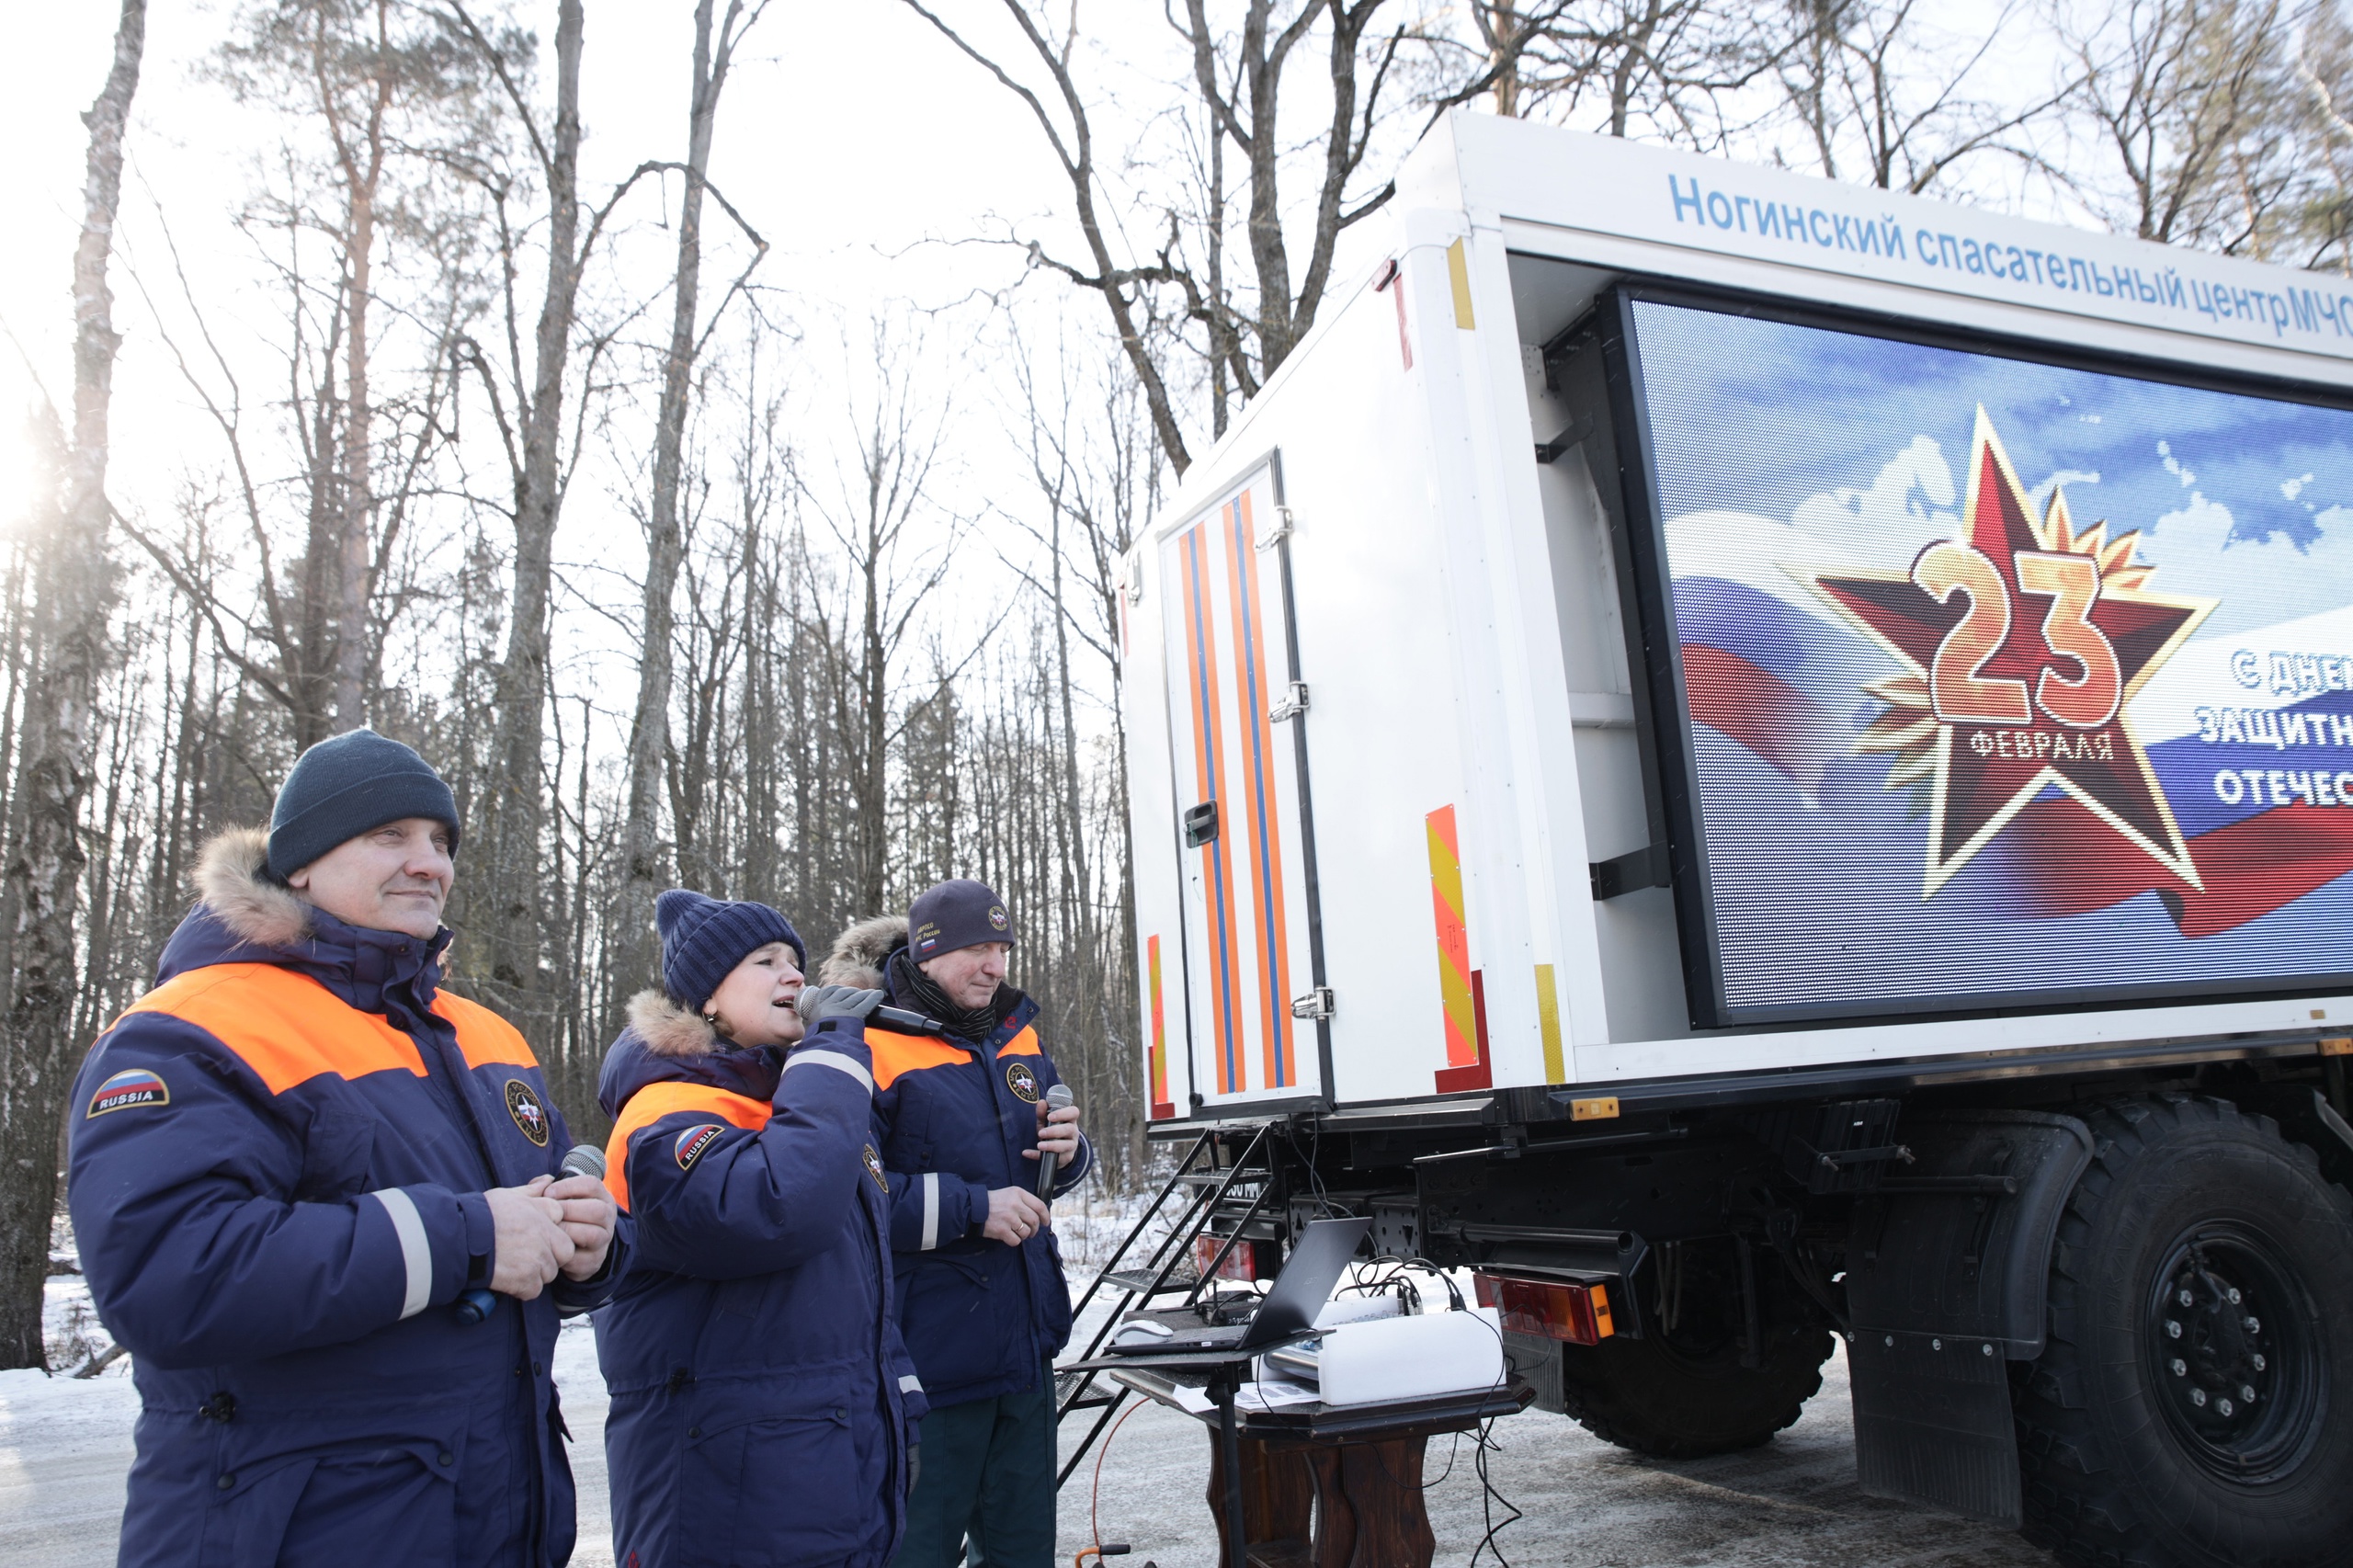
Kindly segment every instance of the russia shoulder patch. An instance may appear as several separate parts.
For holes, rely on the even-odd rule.
[[[723,1128],[718,1124],[702,1124],[685,1130],[675,1142],[675,1157],[681,1170],[690,1169],[692,1165],[722,1133]]]
[[[131,1069],[113,1074],[96,1090],[85,1114],[85,1119],[126,1108],[167,1106],[170,1102],[169,1088],[158,1074],[147,1069]]]

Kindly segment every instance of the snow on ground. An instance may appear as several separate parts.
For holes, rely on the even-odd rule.
[[[2054,1560],[2007,1531],[1861,1495],[1856,1477],[1844,1352],[1824,1368],[1824,1386],[1799,1423],[1760,1450],[1704,1460],[1674,1463],[1642,1460],[1594,1438],[1567,1418],[1532,1410],[1495,1424],[1488,1469],[1493,1484],[1526,1516],[1498,1531],[1489,1551],[1518,1568],[1556,1564],[1595,1568],[1733,1564],[1758,1568],[2053,1568]],[[1159,1404],[1148,1404],[1126,1420],[1102,1459],[1099,1499],[1100,1540],[1129,1543],[1136,1568],[1215,1568],[1216,1535],[1207,1499],[1210,1426]],[[1467,1436],[1457,1444],[1434,1439],[1427,1454],[1426,1500],[1437,1541],[1437,1563],[1467,1564],[1487,1528],[1485,1518],[1507,1519],[1507,1510],[1483,1513],[1483,1495]],[[1063,1562],[1090,1541],[1088,1505],[1097,1456],[1093,1454],[1063,1493],[1057,1552]]]
[[[126,1358],[119,1358],[97,1377],[85,1380],[27,1369],[0,1372],[0,1560],[44,1564],[46,1568],[97,1568],[111,1564],[131,1452],[131,1428],[140,1406]],[[49,1280],[44,1321],[52,1358],[68,1332],[88,1322],[88,1291],[77,1277]]]
[[[1508,1564],[1628,1568],[1736,1564],[1759,1568],[2052,1568],[2052,1560],[2007,1532],[1861,1495],[1856,1478],[1844,1353],[1824,1368],[1824,1387],[1797,1425],[1760,1450],[1677,1464],[1641,1460],[1593,1438],[1565,1418],[1532,1411],[1495,1423],[1488,1471],[1495,1489],[1527,1516],[1502,1528],[1494,1543]],[[23,1371],[0,1373],[0,1561],[42,1563],[45,1568],[105,1568],[112,1563],[138,1403],[125,1358],[89,1381]],[[1125,1420],[1108,1447],[1094,1451],[1061,1497],[1059,1562],[1090,1542],[1089,1510],[1098,1457],[1100,1538],[1131,1544],[1134,1568],[1215,1568],[1216,1533],[1206,1498],[1210,1428],[1189,1416],[1147,1403]],[[554,1366],[574,1441],[571,1452],[580,1501],[579,1568],[612,1568],[602,1429],[607,1403],[588,1320],[573,1319],[560,1335]],[[1487,1514],[1469,1438],[1430,1445],[1427,1497],[1441,1563],[1466,1564],[1500,1507]],[[80,1280],[68,1276],[50,1282],[51,1340],[104,1348]],[[1107,1233],[1118,1221],[1108,1202],[1091,1231]],[[1070,1250],[1092,1249],[1084,1231]]]

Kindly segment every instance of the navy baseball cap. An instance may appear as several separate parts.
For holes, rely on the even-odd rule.
[[[917,962],[964,948],[993,942],[1011,944],[1016,940],[1007,909],[992,889],[976,881],[957,878],[936,884],[915,899],[908,912],[908,937],[910,954]]]

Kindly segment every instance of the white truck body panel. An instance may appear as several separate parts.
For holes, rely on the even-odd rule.
[[[1125,643],[1139,930],[1155,1120],[1308,1103],[1340,1108],[1546,1085],[1603,1095],[1629,1080],[2325,1028],[2353,1018],[2353,995],[2334,994],[1767,1028],[1693,1028],[1672,896],[1661,887],[1597,901],[1588,868],[1650,843],[1615,547],[1581,450],[1540,466],[1529,454],[1568,423],[1534,356],[1619,276],[1679,279],[1995,335],[2336,387],[2353,386],[2353,305],[2313,275],[2033,223],[1650,147],[1459,112],[1431,133],[1402,175],[1388,242],[1397,281],[1335,289],[1315,331],[1185,478],[1176,503],[1131,558]],[[1291,677],[1281,633],[1284,567],[1306,713],[1250,724],[1235,585],[1256,585],[1262,696],[1280,705]],[[1226,838],[1188,849],[1177,824],[1214,769]],[[1279,841],[1280,920],[1267,917],[1263,839],[1233,831],[1235,817],[1267,820]],[[1221,668],[1216,725],[1199,722],[1202,653]],[[1804,243],[1752,232],[1768,204],[1807,230]],[[1303,734],[1313,844],[1298,812],[1297,735]],[[1869,222],[1878,250],[1846,247]],[[1248,562],[1233,517],[1246,496]],[[1220,845],[1231,866],[1217,915]]]

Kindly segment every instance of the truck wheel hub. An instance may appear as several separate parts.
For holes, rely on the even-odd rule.
[[[2253,1229],[2234,1225],[2200,1225],[2175,1242],[2152,1281],[2143,1338],[2153,1390],[2175,1436],[2200,1463],[2222,1479],[2254,1484],[2295,1465],[2317,1436],[2325,1389],[2310,1331],[2294,1304],[2302,1297],[2283,1252]]]

